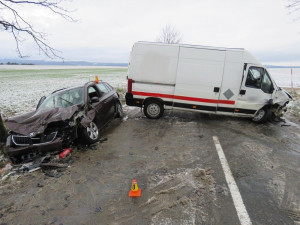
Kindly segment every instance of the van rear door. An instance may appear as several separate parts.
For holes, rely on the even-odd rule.
[[[273,85],[267,70],[260,66],[252,64],[248,64],[246,70],[238,99],[236,105],[236,113],[243,114],[253,114],[260,109],[269,103],[272,98],[273,89]]]
[[[216,112],[221,85],[225,56],[225,50],[205,49],[190,47],[180,47],[175,90],[173,107],[176,107],[190,109],[213,112]]]

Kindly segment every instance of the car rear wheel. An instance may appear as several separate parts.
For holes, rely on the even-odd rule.
[[[263,123],[270,119],[271,113],[271,111],[266,108],[261,108],[263,109],[258,110],[252,120],[254,121],[252,122],[259,123]]]
[[[98,141],[99,137],[99,130],[97,126],[94,122],[91,122],[88,126],[83,128],[82,133],[83,133],[83,137],[84,141],[88,144],[92,144]]]
[[[144,113],[147,117],[148,118],[152,119],[156,119],[160,118],[163,114],[164,112],[164,108],[162,104],[159,101],[151,100],[147,102],[146,103],[144,107]]]
[[[118,103],[117,101],[116,106],[116,118],[122,118],[123,116],[123,111],[122,106],[119,101]]]

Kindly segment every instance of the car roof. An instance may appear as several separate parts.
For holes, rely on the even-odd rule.
[[[83,87],[87,86],[91,84],[95,84],[95,82],[93,81],[88,81],[90,82],[86,82],[85,84],[78,86],[66,88],[59,89],[52,92],[51,94],[52,94],[68,91],[74,89]],[[102,82],[100,83],[105,83],[107,82],[99,81],[99,83]]]

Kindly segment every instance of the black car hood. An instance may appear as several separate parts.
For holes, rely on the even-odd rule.
[[[17,116],[11,117],[6,119],[5,123],[8,129],[16,133],[24,135],[29,136],[29,134],[33,132],[37,134],[43,133],[49,123],[54,122],[67,120],[71,118],[78,109],[78,106],[74,105],[69,107],[63,108],[55,108],[38,110]]]

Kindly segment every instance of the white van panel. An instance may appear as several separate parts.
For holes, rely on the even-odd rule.
[[[244,50],[243,62],[249,64],[253,64],[257,65],[261,67],[263,67],[263,65],[250,53],[246,50]]]
[[[225,55],[225,51],[215,50],[197,49],[181,47],[180,49],[178,66],[177,73],[177,77],[175,91],[175,96],[182,96],[203,98],[203,102],[201,99],[197,102],[189,102],[192,104],[196,104],[217,107],[217,101],[219,97],[219,93],[214,92],[214,87],[221,87],[221,83],[223,71]],[[213,103],[211,102],[216,101]]]
[[[180,56],[178,56],[182,59],[190,59],[206,61],[224,61],[225,55],[225,50],[212,50],[197,48],[193,48],[181,47],[180,50]]]
[[[137,81],[142,81],[159,83],[168,84],[175,84],[176,77],[176,73],[178,58],[179,46],[169,46],[165,45],[161,46],[153,45],[146,45],[138,43],[134,45],[131,57],[131,60],[128,73],[129,77]]]
[[[173,95],[175,86],[169,86],[153,84],[134,83],[133,83],[133,88],[134,92],[141,92],[154,93],[158,93],[170,95]],[[169,101],[172,101],[172,99],[169,99]]]

